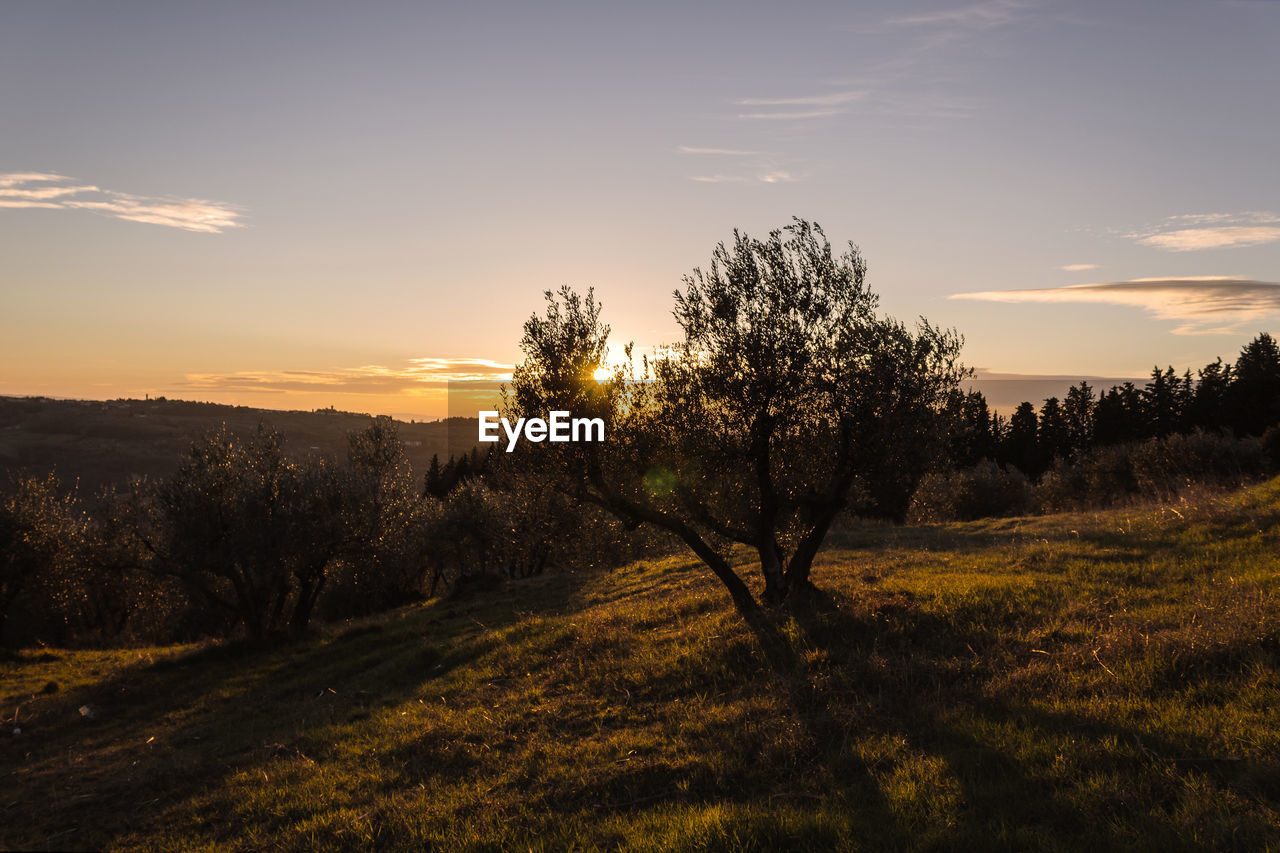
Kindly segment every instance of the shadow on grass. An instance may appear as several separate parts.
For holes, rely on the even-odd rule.
[[[861,588],[851,599],[814,590],[782,611],[756,610],[724,641],[659,647],[663,658],[625,667],[632,636],[654,627],[615,595],[606,631],[575,627],[578,592],[570,576],[513,586],[491,599],[436,604],[341,634],[268,647],[222,646],[125,672],[103,684],[49,698],[24,737],[3,743],[0,847],[107,847],[212,800],[227,805],[240,793],[228,780],[247,771],[277,774],[271,762],[296,755],[332,767],[334,729],[416,698],[434,699],[439,679],[499,649],[499,643],[528,643],[519,673],[485,669],[479,677],[517,682],[529,665],[563,656],[586,667],[538,679],[552,708],[557,690],[571,695],[562,718],[515,714],[478,733],[465,712],[488,713],[489,704],[466,709],[449,725],[367,747],[371,784],[359,806],[375,812],[403,792],[444,780],[456,796],[419,823],[394,812],[386,823],[405,847],[424,843],[414,832],[474,831],[469,837],[525,842],[547,833],[549,847],[583,839],[555,826],[577,820],[580,834],[619,816],[615,826],[639,825],[656,810],[737,805],[755,821],[736,844],[743,848],[763,837],[795,841],[775,797],[789,797],[786,814],[816,815],[811,847],[856,844],[872,849],[1057,849],[1150,847],[1228,849],[1280,837],[1257,816],[1280,809],[1280,760],[1265,757],[1236,762],[1212,739],[1089,705],[1089,696],[1151,709],[1180,686],[1158,671],[1154,697],[1105,694],[1077,671],[1048,687],[1058,705],[1008,683],[1008,674],[1031,660],[1038,630],[1052,622],[1057,604],[1013,590],[958,598],[942,607],[906,592]],[[323,816],[330,804],[321,795],[281,815],[274,801],[252,813],[257,836],[299,845],[296,824]],[[1254,661],[1252,646],[1242,650],[1207,649],[1181,671],[1218,673]],[[703,600],[689,596],[676,622],[694,625],[680,641],[723,627],[724,610],[702,622]],[[174,830],[187,841],[236,843],[241,826],[183,825]],[[1201,820],[1183,814],[1196,797],[1226,797],[1236,804]],[[650,738],[653,751],[635,756],[607,754],[634,732]],[[466,693],[468,703],[494,703],[521,694],[496,689]],[[760,745],[786,751],[786,767],[757,766]],[[914,761],[935,768],[936,775],[901,782]],[[930,803],[940,782],[955,787],[955,803]],[[626,590],[649,596],[657,583],[646,575]],[[538,616],[513,633],[518,607]],[[311,838],[342,846],[328,825]],[[1277,654],[1274,643],[1261,650],[1273,672]],[[92,704],[98,719],[82,720],[75,710]],[[541,765],[536,746],[561,750]],[[542,618],[557,612],[570,618],[553,624]],[[530,734],[545,740],[526,750]],[[594,760],[590,773],[573,763]],[[226,785],[222,800],[206,795]],[[294,780],[314,771],[294,768]],[[757,730],[734,730],[744,720]]]
[[[519,619],[515,592],[478,602],[444,601],[371,625],[331,635],[318,634],[291,641],[226,643],[145,665],[129,666],[104,681],[33,702],[23,721],[23,735],[0,740],[0,816],[0,847],[29,849],[101,848],[244,769],[265,765],[281,754],[304,755],[321,747],[310,738],[314,731],[363,719],[421,693],[429,684],[493,650],[493,631]],[[558,607],[572,592],[568,578],[536,585],[537,606]],[[225,838],[235,839],[236,827],[225,827]]]
[[[988,613],[951,611],[946,618],[890,596],[859,613],[818,589],[793,600],[787,612],[799,630],[799,645],[833,661],[818,678],[780,633],[777,613],[749,619],[774,672],[808,727],[818,753],[839,765],[850,739],[876,733],[906,742],[915,753],[942,759],[959,785],[963,805],[946,837],[949,846],[967,849],[1081,849],[1086,845],[1190,849],[1242,849],[1242,837],[1280,843],[1280,830],[1254,814],[1241,818],[1228,810],[1196,827],[1198,839],[1189,839],[1177,813],[1204,791],[1205,781],[1239,801],[1259,803],[1272,812],[1280,807],[1280,757],[1246,760],[1223,754],[1222,745],[1205,736],[1161,734],[1156,722],[1149,727],[1062,710],[1049,711],[1035,702],[991,698],[1001,693],[987,688],[1009,662],[1031,658],[1030,644],[991,620]],[[1056,748],[1068,763],[1075,751],[1093,764],[1102,792],[1081,790],[1082,779],[1056,779],[1046,771],[1042,750]],[[894,828],[894,847],[919,846],[895,804],[878,795],[868,806]],[[855,773],[858,793],[877,788],[877,780]],[[1143,789],[1160,788],[1143,807]],[[1203,651],[1209,665],[1219,653]],[[1276,664],[1271,646],[1262,651]]]

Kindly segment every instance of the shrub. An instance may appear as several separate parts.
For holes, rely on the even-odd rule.
[[[969,468],[935,471],[925,476],[914,494],[908,516],[914,522],[938,522],[956,520],[971,520],[983,517],[1024,514],[1032,509],[1032,489],[1028,480],[1017,468],[1000,466],[987,458]]]
[[[1228,434],[1198,431],[1188,434],[1177,434],[1136,443],[1099,447],[1069,464],[1059,460],[1035,489],[1036,501],[1044,511],[1112,506],[1129,500],[1147,498],[1171,499],[1193,485],[1235,486],[1262,475],[1267,469],[1267,455],[1264,451],[1264,439],[1253,437],[1236,438]]]

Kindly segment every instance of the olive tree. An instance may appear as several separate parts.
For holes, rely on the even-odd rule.
[[[709,269],[695,269],[675,293],[674,315],[684,337],[642,364],[613,368],[604,380],[595,379],[605,365],[609,332],[593,294],[547,293],[547,312],[528,319],[521,344],[525,359],[513,374],[508,416],[542,416],[557,409],[606,420],[606,442],[538,446],[537,463],[566,490],[631,522],[652,524],[681,538],[721,580],[741,608],[755,605],[749,585],[729,563],[733,547],[745,544],[758,554],[764,599],[773,604],[809,587],[812,562],[838,515],[848,507],[893,516],[904,513],[915,484],[927,468],[940,408],[967,373],[958,360],[962,339],[921,319],[914,328],[878,314],[878,297],[867,287],[865,262],[855,245],[836,255],[820,227],[800,219],[760,240],[739,232],[715,248]]]
[[[179,578],[196,602],[210,605],[257,638],[286,627],[296,631],[305,629],[333,561],[343,553],[346,541],[347,489],[337,469],[322,460],[312,459],[303,464],[290,461],[284,454],[280,433],[262,427],[249,435],[237,435],[224,427],[195,443],[175,474],[144,497],[146,504],[135,528],[151,571]]]
[[[56,475],[50,474],[44,477],[18,476],[0,496],[0,641],[3,640],[6,618],[19,595],[34,587],[42,586],[56,598],[61,593],[79,549],[83,530],[83,522],[73,495],[60,493]]]
[[[364,589],[365,604],[377,609],[398,605],[422,596],[424,581],[429,570],[430,504],[419,490],[394,420],[381,415],[366,429],[349,435],[347,478],[350,501],[348,516],[348,561],[354,564],[355,579]]]

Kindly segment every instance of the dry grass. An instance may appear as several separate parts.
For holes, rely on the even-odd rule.
[[[852,529],[834,537],[815,574],[824,595],[786,613],[744,621],[712,579],[686,558],[638,564],[613,573],[557,576],[516,583],[485,599],[437,602],[289,645],[25,653],[0,664],[6,728],[22,727],[0,745],[0,846],[8,848],[404,848],[867,849],[1255,849],[1280,845],[1280,485],[1279,480],[1238,495],[1101,513],[987,521],[941,527]]]

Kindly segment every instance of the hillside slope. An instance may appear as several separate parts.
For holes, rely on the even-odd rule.
[[[90,498],[105,486],[127,483],[132,476],[164,477],[172,473],[194,441],[224,424],[235,431],[250,431],[265,423],[283,433],[288,451],[299,454],[317,451],[336,458],[345,458],[348,434],[368,427],[374,419],[368,415],[325,410],[312,412],[267,410],[240,406],[167,400],[87,401],[0,397],[0,473],[23,471],[42,474],[55,469],[64,484],[79,483],[81,494]],[[449,422],[441,421],[424,423],[396,421],[409,460],[415,471],[424,474],[433,453],[448,458]],[[474,419],[469,427],[459,433],[474,435]]]
[[[814,573],[825,595],[791,614],[744,621],[715,582],[686,558],[638,564],[610,573],[554,576],[515,583],[484,598],[436,601],[284,646],[26,652],[4,662],[0,688],[8,734],[0,744],[0,848],[280,848],[459,847],[558,849],[585,847],[754,849],[856,847],[871,849],[1251,849],[1280,844],[1280,480],[1239,495],[1193,505],[922,528],[869,528],[835,536]]]

